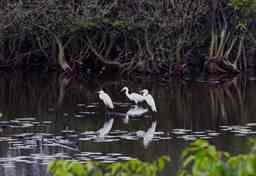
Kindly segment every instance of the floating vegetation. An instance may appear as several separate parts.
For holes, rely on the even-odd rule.
[[[77,104],[78,107],[85,107],[87,105],[83,104]],[[90,108],[92,106],[87,106],[87,108]]]
[[[179,136],[176,138],[182,139],[186,141],[192,141],[198,139],[193,135],[181,135],[183,136]]]
[[[256,127],[256,123],[247,123],[246,126],[252,127]]]
[[[218,136],[221,134],[216,132],[215,132],[211,132],[207,134],[210,136],[214,136],[212,137]]]

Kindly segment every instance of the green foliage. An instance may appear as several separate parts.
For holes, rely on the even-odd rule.
[[[239,31],[244,31],[248,30],[248,26],[254,19],[255,21],[256,15],[256,1],[254,0],[229,0],[229,1],[228,5],[236,12],[238,12],[234,15],[235,17],[235,21],[234,19],[236,29],[241,30]]]
[[[80,164],[80,163],[76,161],[58,160],[54,161],[49,164],[48,169],[53,175],[54,176],[86,176],[84,175],[91,176],[128,176],[132,175],[145,176],[155,176],[162,171],[169,159],[168,157],[162,157],[159,159],[151,163],[139,161],[140,160],[133,160],[125,162],[120,162],[109,164],[100,163],[94,162],[89,162],[85,164]]]
[[[198,140],[193,143],[186,149],[183,151],[182,155],[185,159],[183,163],[183,167],[185,168],[190,164],[193,162],[192,171],[193,176],[210,175],[220,176],[223,175],[224,169],[221,158],[222,157],[222,153],[216,150],[217,149],[213,146],[208,144],[206,141],[202,140]],[[184,170],[181,170],[180,173],[184,173]]]
[[[240,154],[232,157],[229,153],[225,152],[218,151],[214,146],[203,140],[197,140],[191,144],[188,148],[183,151],[183,155],[184,159],[182,167],[178,172],[178,176],[252,176],[256,175],[256,154],[252,151],[247,154]],[[253,143],[255,144],[255,139]]]
[[[233,7],[236,10],[242,10],[245,15],[247,14],[247,15],[253,12],[252,11],[256,12],[255,11],[255,4],[256,4],[255,0],[230,0],[229,5]]]
[[[197,140],[189,145],[182,153],[182,164],[177,174],[179,176],[256,176],[256,155],[255,151],[256,141],[255,139],[250,141],[250,145],[253,146],[251,151],[247,154],[240,154],[233,156],[231,154],[217,150],[215,146],[211,145],[205,140]],[[169,160],[169,158],[164,156],[156,161],[150,163],[137,160],[133,160],[125,162],[120,162],[109,164],[100,163],[94,162],[89,162],[85,164],[81,164],[75,161],[70,161],[60,160],[54,161],[49,164],[48,169],[54,176],[123,176],[155,176],[162,172],[166,164]]]
[[[78,162],[74,161],[73,162],[66,160],[58,160],[60,161],[55,161],[49,164],[48,169],[56,176],[80,176],[85,175],[85,171],[86,171],[84,167]]]

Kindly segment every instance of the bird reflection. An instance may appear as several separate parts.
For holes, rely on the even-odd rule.
[[[151,126],[146,132],[144,131],[137,131],[136,133],[138,137],[142,137],[143,139],[143,144],[145,148],[147,148],[150,142],[153,140],[156,129],[157,122],[155,121],[153,122],[152,122]]]
[[[150,128],[148,129],[143,138],[143,144],[146,148],[147,147],[149,143],[153,140],[154,134],[156,130],[156,124],[157,124],[155,120],[153,123],[152,121],[152,124]]]
[[[103,126],[103,127],[98,130],[97,131],[97,138],[100,139],[104,138],[107,134],[108,136],[108,134],[111,130],[113,125],[114,120],[112,117],[111,119],[105,122]]]
[[[137,105],[134,106],[127,111],[124,120],[123,118],[123,123],[128,124],[129,122],[129,118],[132,117],[139,117],[148,112],[148,109],[146,109]]]

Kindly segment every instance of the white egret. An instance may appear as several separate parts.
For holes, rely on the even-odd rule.
[[[111,131],[113,124],[114,120],[112,117],[111,119],[105,122],[103,126],[103,127],[98,130],[97,129],[98,138],[103,138]]]
[[[157,112],[157,111],[154,99],[151,94],[150,95],[147,89],[143,89],[141,92],[143,96],[144,100],[145,102],[146,100],[146,102],[149,106],[153,112]]]
[[[129,93],[129,91],[128,87],[124,86],[126,87],[123,87],[121,91],[125,91],[125,95],[126,95],[128,99],[136,104],[144,101],[144,97],[141,95],[137,93]]]
[[[102,90],[101,90],[97,92],[99,95],[99,97],[103,102],[107,108],[113,109],[114,107],[113,103],[109,95]]]
[[[139,117],[146,113],[147,111],[148,113],[148,109],[142,108],[144,107],[140,107],[137,105],[135,105],[126,112],[126,115],[123,121],[125,124],[128,124],[129,120],[129,117]]]

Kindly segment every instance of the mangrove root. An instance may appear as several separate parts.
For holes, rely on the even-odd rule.
[[[207,60],[204,65],[205,68],[204,68],[207,73],[216,74],[236,74],[240,72],[236,67],[235,65],[231,63],[227,60],[224,58],[211,58]]]

